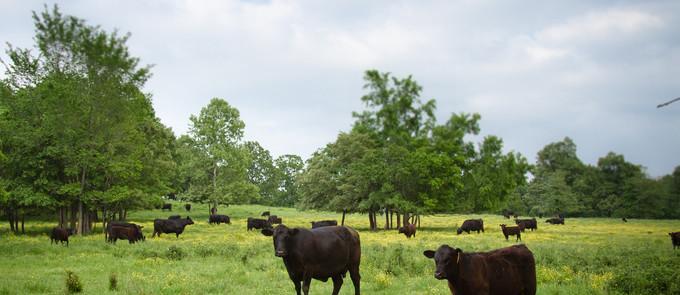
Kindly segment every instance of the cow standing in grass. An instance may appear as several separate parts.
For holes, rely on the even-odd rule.
[[[109,221],[105,230],[105,240],[108,242],[114,242],[111,235],[113,227],[124,227],[133,228],[136,230],[131,233],[134,240],[134,242],[139,241],[145,241],[145,237],[142,231],[143,226],[137,225],[137,224],[120,221]],[[117,237],[120,238],[130,240],[127,236],[123,237]]]
[[[270,215],[268,218],[268,222],[271,224],[281,224],[282,222],[282,218],[277,216],[278,215]]]
[[[165,210],[172,211],[172,204],[166,203],[165,202],[162,206],[161,210],[163,211]]]
[[[671,236],[671,241],[674,249],[680,247],[680,232],[671,232],[673,233],[669,233],[670,238]]]
[[[151,237],[160,236],[162,232],[167,234],[171,233],[175,233],[177,238],[181,234],[182,234],[186,226],[194,223],[190,217],[185,218],[187,219],[154,219],[154,231]]]
[[[435,260],[435,278],[439,280],[447,280],[451,294],[462,295],[475,294],[494,295],[536,295],[536,273],[534,255],[525,245],[517,245],[488,252],[464,253],[460,248],[453,248],[447,245],[442,245],[436,251],[427,250],[422,253],[427,257]]]
[[[564,218],[556,217],[555,218],[551,218],[547,220],[546,219],[546,223],[549,223],[554,225],[559,224],[564,225]]]
[[[268,221],[268,220],[249,217],[247,220],[247,230],[250,231],[253,229],[258,229],[271,228],[271,224]]]
[[[58,227],[54,227],[51,232],[50,236],[51,244],[53,243],[57,243],[61,242],[62,245],[65,241],[67,248],[69,245],[69,236],[74,235],[75,233],[74,229],[70,228],[67,229]]]
[[[515,235],[516,237],[516,242],[520,240],[521,240],[521,228],[518,226],[506,226],[505,224],[501,224],[500,226],[502,230],[502,232],[505,237],[506,241],[507,241],[509,236]]]
[[[284,225],[279,225],[273,229],[262,229],[262,234],[266,236],[273,236],[275,255],[282,258],[290,279],[295,285],[296,294],[300,295],[302,290],[305,295],[309,294],[309,290],[312,278],[325,282],[330,278],[333,282],[333,295],[337,295],[343,283],[343,277],[349,272],[355,291],[355,295],[360,295],[360,276],[359,272],[361,253],[359,234],[353,229],[345,226],[335,226],[323,227],[310,230],[302,228],[289,228]]]
[[[215,214],[217,215],[210,215],[209,218],[209,224],[215,224],[215,223],[219,225],[219,224],[223,223],[227,224],[231,224],[230,221],[230,217],[226,215],[219,215]]]
[[[537,230],[537,222],[535,218],[531,218],[533,219],[515,219],[516,224],[519,226],[520,226],[521,230],[524,231],[524,229],[529,229],[532,231]]]
[[[406,226],[402,227],[401,226],[398,230],[399,233],[403,233],[407,238],[411,238],[411,236],[415,237],[416,233],[416,226],[413,224],[407,224]]]
[[[469,234],[471,231],[476,231],[479,235],[480,231],[484,233],[484,229],[483,220],[481,219],[468,219],[463,222],[462,226],[457,229],[457,234],[459,235],[463,232],[465,232]]]

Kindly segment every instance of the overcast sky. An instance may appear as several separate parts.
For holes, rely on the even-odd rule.
[[[504,140],[506,151],[518,151],[534,162],[538,151],[547,144],[569,136],[576,142],[580,159],[593,165],[610,150],[624,155],[628,161],[645,166],[652,177],[667,174],[680,164],[680,102],[657,110],[656,105],[680,96],[680,1],[292,1],[82,1],[59,2],[62,13],[80,17],[109,31],[130,32],[129,49],[145,64],[155,65],[145,91],[152,93],[157,116],[178,135],[187,132],[190,114],[196,114],[214,97],[221,97],[240,110],[248,140],[257,140],[275,156],[291,153],[307,158],[315,150],[334,140],[339,132],[349,130],[352,122],[351,111],[362,110],[363,74],[366,69],[386,70],[401,78],[411,74],[424,88],[423,99],[437,99],[437,118],[443,123],[453,112],[481,113],[481,135],[498,135]],[[31,10],[43,10],[43,1],[0,0],[0,40],[21,47],[33,47]]]

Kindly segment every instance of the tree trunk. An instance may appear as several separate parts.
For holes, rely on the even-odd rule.
[[[390,210],[389,215],[390,215],[389,220],[390,218],[389,225],[390,223],[389,228],[392,229],[393,227],[393,212],[394,211]]]
[[[345,209],[343,209],[343,213],[342,218],[341,225],[344,226],[345,218],[347,210]]]
[[[421,225],[420,220],[420,215],[417,215],[417,227],[419,230],[421,226],[420,223]]]
[[[373,230],[374,229],[374,225],[372,216],[372,212],[370,210],[368,213],[369,222],[369,226],[370,230]]]
[[[398,212],[396,212],[397,222],[396,221],[397,225],[397,229],[401,227],[401,214]]]
[[[404,213],[403,216],[403,225],[402,225],[403,227],[407,226],[410,222],[410,214],[408,213]]]
[[[24,234],[25,234],[24,228],[25,214],[26,213],[22,213],[21,218],[21,233]]]
[[[385,208],[385,224],[384,229],[387,230],[389,229],[389,209],[387,208]]]

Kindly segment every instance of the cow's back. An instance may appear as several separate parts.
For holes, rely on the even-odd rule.
[[[489,294],[508,294],[509,290],[517,290],[521,292],[517,294],[525,294],[532,295],[536,293],[536,280],[535,261],[532,253],[525,245],[516,245],[509,247],[500,249],[486,253],[485,258],[488,270],[489,290]]]
[[[344,275],[352,265],[358,266],[361,254],[359,236],[357,232],[350,228],[342,226],[332,226],[328,227],[322,227],[311,230],[301,230],[295,242],[295,257],[290,258],[296,261],[290,264],[294,269],[288,268],[289,272],[299,273],[303,268],[311,273],[313,278],[323,280],[336,275]]]

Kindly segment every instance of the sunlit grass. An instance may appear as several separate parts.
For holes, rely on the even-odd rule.
[[[235,206],[220,208],[219,214],[230,215],[232,225],[208,225],[208,207],[194,203],[190,216],[195,220],[178,239],[173,235],[151,238],[154,218],[163,218],[175,214],[188,215],[183,209],[167,213],[159,210],[132,212],[128,219],[144,226],[147,242],[130,245],[124,240],[114,245],[105,243],[102,234],[71,238],[71,247],[50,245],[47,233],[54,223],[33,220],[27,224],[28,235],[16,235],[8,233],[7,225],[0,228],[0,268],[4,270],[0,280],[0,294],[48,293],[60,294],[65,292],[65,270],[71,270],[81,278],[85,294],[112,294],[108,287],[110,273],[117,273],[119,294],[294,294],[293,284],[289,280],[281,259],[274,256],[271,238],[262,236],[259,231],[247,232],[245,218],[259,216],[260,212],[268,210],[281,217],[287,226],[309,228],[312,220],[341,219],[341,214],[259,206]],[[680,230],[680,220],[629,220],[628,224],[616,219],[593,218],[568,218],[565,225],[550,225],[539,219],[539,231],[522,233],[522,241],[535,253],[539,294],[598,294],[627,293],[650,294],[680,292],[680,276],[676,270],[680,262],[680,251],[673,251],[667,232]],[[422,226],[415,238],[409,239],[393,230],[369,232],[367,215],[352,214],[347,216],[346,224],[360,231],[362,246],[362,292],[366,294],[448,294],[447,283],[433,279],[433,262],[422,255],[423,250],[434,249],[442,244],[449,244],[466,252],[490,250],[515,244],[513,236],[506,242],[499,227],[500,223],[513,224],[511,220],[495,215],[438,215],[422,217]],[[454,228],[468,218],[483,218],[487,232],[456,235]],[[330,294],[333,283],[312,281],[311,294]],[[180,260],[168,259],[168,248],[178,246],[187,256]],[[352,294],[351,281],[347,277],[340,294]],[[384,216],[378,216],[379,224],[384,225]]]

